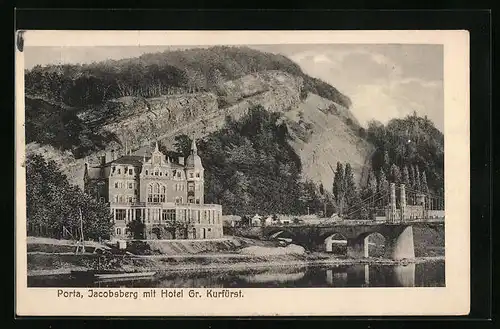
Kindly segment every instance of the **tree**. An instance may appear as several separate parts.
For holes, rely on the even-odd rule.
[[[414,166],[412,164],[410,174],[410,182],[411,186],[409,188],[416,190],[416,174]]]
[[[342,163],[338,162],[337,163],[337,167],[334,175],[333,190],[333,195],[334,193],[336,203],[338,208],[339,214],[343,214],[344,198],[344,193],[345,189],[344,180],[344,169]]]
[[[429,189],[428,187],[426,175],[425,171],[423,171],[422,174],[421,184],[421,188],[422,192],[426,193],[427,194],[429,193]]]
[[[145,225],[142,221],[138,220],[133,220],[127,223],[127,227],[130,237],[134,239],[144,239],[145,237]]]
[[[404,183],[406,188],[410,188],[411,186],[409,173],[408,168],[409,167],[405,166],[403,172],[403,185]]]
[[[417,164],[415,167],[415,190],[419,192],[421,192],[421,181],[420,172]]]
[[[71,238],[77,239],[81,238],[81,231],[80,214],[83,224],[83,234],[85,239],[109,238],[113,225],[109,209],[105,203],[101,203],[82,191],[79,187],[70,185],[53,160],[48,162],[40,155],[29,155],[26,160],[26,168],[27,228],[28,234],[40,235],[55,238],[67,237],[68,231]]]
[[[364,201],[364,207],[369,207],[373,206],[374,198],[374,197],[377,192],[377,182],[376,177],[371,169],[368,174],[367,182],[361,193],[361,197]],[[367,211],[369,210],[365,208],[366,212]]]
[[[397,185],[401,184],[402,181],[401,172],[399,168],[396,164],[392,164],[391,166],[390,173],[390,180]]]
[[[345,167],[344,184],[345,196],[346,204],[347,208],[351,210],[356,208],[360,206],[359,201],[359,196],[354,179],[352,168],[350,163],[346,163]]]
[[[386,177],[385,173],[383,169],[381,169],[379,173],[378,188],[378,192],[380,193],[384,193],[389,192],[389,183]]]
[[[192,139],[188,136],[184,134],[180,135],[176,135],[175,140],[174,146],[177,152],[181,154],[185,157],[189,156],[191,149]]]
[[[383,167],[384,171],[389,172],[390,168],[390,161],[389,154],[387,150],[385,150],[384,153],[383,163]]]

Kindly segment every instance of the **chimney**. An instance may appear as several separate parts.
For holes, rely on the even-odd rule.
[[[179,164],[182,165],[184,165],[184,157],[179,157],[178,161],[179,159]]]

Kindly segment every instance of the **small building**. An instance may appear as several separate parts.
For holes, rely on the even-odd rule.
[[[251,222],[251,226],[262,226],[262,216],[261,216],[257,214],[256,215],[252,217]]]
[[[223,224],[226,227],[237,227],[241,226],[242,222],[242,218],[240,216],[234,215],[224,215],[222,216]]]
[[[269,215],[269,216],[265,218],[264,223],[265,226],[272,226],[272,225],[277,223],[278,221],[274,219],[272,215]]]

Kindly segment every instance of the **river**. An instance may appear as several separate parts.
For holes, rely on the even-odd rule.
[[[274,288],[285,287],[289,288],[298,287],[445,287],[445,261],[430,262],[404,265],[361,265],[339,266],[311,266],[302,268],[254,270],[250,271],[216,271],[168,272],[151,279],[130,281],[96,282],[77,281],[66,275],[28,277],[28,287],[98,287],[179,288]]]

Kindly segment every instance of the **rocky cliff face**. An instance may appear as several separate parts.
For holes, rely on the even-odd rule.
[[[292,108],[286,114],[290,131],[293,137],[291,143],[300,157],[304,176],[316,182],[322,182],[325,188],[330,190],[333,185],[334,172],[337,161],[350,163],[357,181],[364,183],[370,167],[370,156],[373,151],[373,146],[358,135],[357,125],[349,112],[338,104],[310,93],[307,98]]]
[[[97,162],[97,157],[113,150],[125,154],[125,148],[135,149],[156,139],[171,149],[175,136],[180,134],[195,135],[198,139],[224,126],[225,117],[229,115],[236,119],[247,113],[248,109],[255,105],[261,105],[269,111],[277,111],[285,113],[293,139],[291,143],[301,158],[304,176],[316,182],[322,182],[328,190],[333,184],[333,169],[338,161],[351,163],[356,176],[361,180],[366,160],[370,153],[371,146],[356,134],[357,122],[350,112],[338,104],[310,93],[305,100],[301,100],[302,78],[280,71],[265,71],[252,74],[220,84],[214,92],[170,95],[154,98],[125,97],[109,101],[97,109],[90,109],[80,114],[81,119],[104,131],[113,133],[118,139],[111,143],[103,150],[83,159],[76,159],[68,152],[61,152],[49,146],[41,146],[37,144],[28,145],[27,153],[39,153],[59,163],[71,182],[80,186],[83,184],[83,170],[85,162]]]

